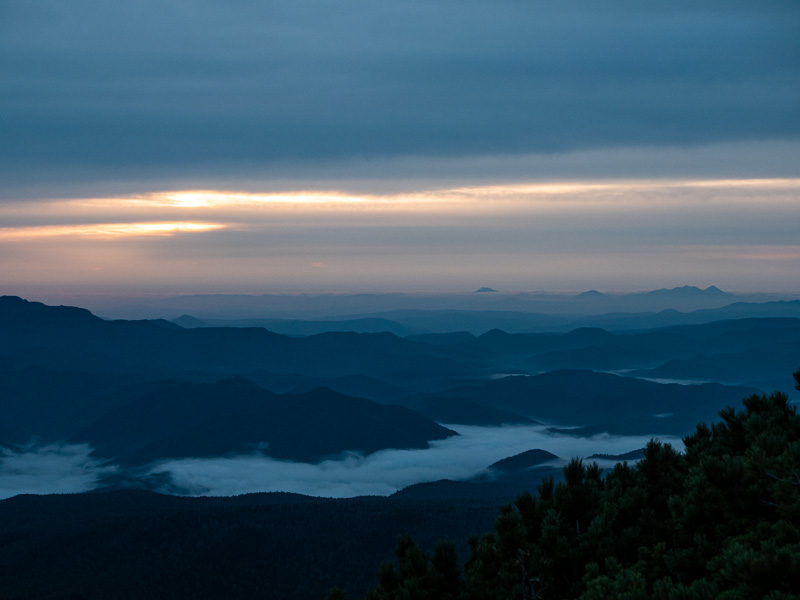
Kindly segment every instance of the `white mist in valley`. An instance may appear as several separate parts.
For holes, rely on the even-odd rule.
[[[381,451],[365,456],[354,453],[312,464],[278,460],[259,454],[209,458],[190,458],[160,461],[137,473],[145,480],[158,482],[156,491],[189,495],[226,496],[258,492],[283,491],[323,497],[351,497],[363,495],[389,495],[409,485],[443,479],[467,479],[499,460],[535,448],[545,449],[561,458],[551,465],[560,466],[572,457],[587,457],[593,454],[619,454],[644,447],[653,436],[612,436],[605,434],[589,437],[578,437],[549,433],[544,426],[513,426],[493,427],[446,425],[460,435],[432,443],[427,449]],[[91,457],[91,447],[85,444],[52,444],[40,447],[27,446],[18,450],[0,449],[0,499],[20,494],[76,493],[96,489],[104,477],[121,474],[119,467]],[[682,450],[683,446],[679,438],[661,436],[660,440]],[[600,466],[609,467],[611,462],[598,459]]]
[[[323,497],[350,497],[362,495],[389,495],[409,485],[443,479],[463,479],[471,477],[498,460],[535,448],[548,450],[562,459],[554,465],[564,464],[570,457],[587,457],[593,454],[619,454],[644,447],[653,436],[611,436],[606,434],[584,438],[548,433],[544,426],[514,426],[492,427],[446,425],[460,435],[432,443],[428,449],[379,451],[364,457],[356,454],[315,464],[281,461],[257,455],[204,459],[185,459],[159,462],[150,472],[168,475],[175,487],[193,495],[232,495],[263,491],[283,491]],[[680,438],[660,437],[661,441],[683,450]],[[611,463],[598,461],[603,467]]]
[[[86,444],[50,444],[38,447],[30,444],[17,450],[0,447],[0,499],[22,494],[77,493],[93,489],[101,478],[118,472],[118,467],[90,457],[92,449]]]

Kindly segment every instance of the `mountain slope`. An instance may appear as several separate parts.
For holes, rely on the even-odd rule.
[[[607,431],[617,433],[655,433],[685,435],[699,420],[715,420],[718,411],[726,406],[738,403],[742,397],[759,391],[751,388],[714,384],[692,385],[662,384],[604,373],[575,370],[561,370],[530,377],[514,376],[474,385],[456,387],[436,395],[445,397],[466,398],[483,405],[509,410],[533,419],[569,425],[605,425]]]
[[[261,451],[275,458],[305,461],[314,461],[346,451],[368,453],[387,448],[425,448],[430,440],[444,439],[455,433],[406,408],[379,404],[364,399],[349,397],[322,388],[303,395],[276,395],[243,378],[231,378],[211,384],[199,384],[177,381],[144,392],[122,402],[113,396],[104,398],[104,405],[112,408],[101,417],[75,433],[69,441],[90,443],[98,456],[118,459],[127,464],[141,464],[160,459],[187,457],[206,457]]]
[[[5,356],[7,364],[18,366],[40,365],[62,370],[80,370],[86,372],[140,374],[150,379],[172,377],[205,381],[262,370],[280,374],[300,374],[318,377],[337,377],[357,374],[380,378],[389,383],[413,382],[424,386],[436,386],[441,379],[470,379],[483,367],[474,363],[475,356],[462,358],[437,347],[404,339],[389,333],[360,334],[345,332],[326,333],[300,338],[294,338],[274,333],[262,328],[233,328],[229,327],[184,329],[168,321],[103,321],[85,310],[50,306],[7,296],[0,298],[0,357]]]

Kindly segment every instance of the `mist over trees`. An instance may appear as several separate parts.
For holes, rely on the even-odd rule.
[[[14,487],[0,503],[0,578],[3,598],[132,598],[151,597],[321,599],[333,585],[375,599],[638,598],[794,598],[800,587],[800,423],[788,396],[780,392],[796,365],[800,320],[791,317],[747,319],[624,332],[582,327],[565,333],[458,332],[403,336],[386,333],[328,332],[310,336],[281,335],[258,327],[184,328],[166,321],[105,321],[84,310],[0,297],[0,450],[5,484],[39,473],[28,460],[63,479],[63,463],[76,467],[86,494],[30,495],[35,488]],[[311,492],[272,485],[281,474],[354,483],[350,463],[373,485],[375,472],[404,472],[409,480],[371,492],[393,495],[335,500],[273,493],[207,498],[172,497],[143,490],[173,494],[214,493],[202,481],[256,479],[257,487],[233,492],[273,490]],[[400,453],[452,457],[455,447],[481,459],[415,472],[416,463],[390,460]],[[603,444],[599,454],[566,451],[580,439]],[[682,384],[650,380],[671,371],[683,373]],[[220,460],[247,459],[242,469],[222,470]],[[711,371],[737,374],[724,385],[712,382]],[[469,440],[471,429],[492,430],[491,437]],[[399,538],[398,558],[379,567]],[[683,452],[664,443],[685,435]],[[745,399],[743,409],[719,409]],[[581,458],[549,464],[556,456]],[[356,450],[364,460],[339,454]],[[276,462],[285,470],[265,470]]]
[[[598,466],[573,459],[564,469],[564,481],[544,480],[534,494],[524,493],[501,509],[492,531],[469,539],[470,554],[463,566],[459,564],[452,544],[443,542],[426,553],[408,535],[399,538],[396,562],[384,562],[376,574],[377,584],[368,591],[366,600],[441,599],[499,600],[513,598],[578,598],[585,600],[612,598],[674,600],[710,598],[769,598],[773,600],[797,598],[800,593],[800,417],[784,392],[745,397],[743,410],[724,409],[719,423],[698,425],[694,433],[684,438],[684,454],[654,439],[646,446],[644,458],[635,465],[620,463],[604,476]],[[330,600],[344,597],[340,589],[330,593]],[[800,369],[793,374],[800,390]]]

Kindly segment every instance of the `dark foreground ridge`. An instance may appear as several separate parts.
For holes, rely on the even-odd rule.
[[[334,585],[345,585],[352,590],[366,590],[382,557],[391,555],[399,535],[409,532],[427,548],[442,538],[463,540],[490,527],[500,502],[499,498],[448,500],[370,497],[332,500],[282,493],[252,494],[227,498],[186,498],[132,490],[71,495],[17,496],[0,502],[0,596],[5,600],[36,598],[58,600],[66,598],[139,600],[143,598],[210,599],[247,599],[258,598],[308,600],[323,598]],[[459,549],[464,557],[469,552],[464,541]]]

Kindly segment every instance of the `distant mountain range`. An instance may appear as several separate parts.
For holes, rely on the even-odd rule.
[[[547,424],[565,435],[584,436],[598,433],[684,435],[699,421],[714,420],[718,410],[762,389],[791,389],[791,373],[800,363],[800,318],[752,318],[624,332],[582,327],[565,333],[509,333],[495,329],[478,336],[465,332],[401,336],[391,333],[330,332],[305,336],[282,335],[259,327],[183,327],[167,320],[106,321],[81,308],[46,305],[9,296],[0,297],[0,446],[20,447],[32,439],[90,444],[95,456],[133,466],[178,457],[212,457],[255,452],[281,459],[314,462],[349,451],[367,454],[390,448],[421,448],[455,433],[441,424],[490,426]],[[668,379],[692,379],[705,385],[677,385]]]
[[[604,293],[592,290],[578,294],[538,292],[510,292],[487,287],[466,293],[268,294],[213,294],[169,297],[165,298],[86,297],[70,302],[91,308],[96,314],[116,318],[177,318],[185,314],[206,322],[225,320],[278,319],[292,321],[334,321],[367,319],[398,311],[465,311],[514,312],[544,316],[565,316],[572,322],[576,317],[624,312],[640,312],[657,313],[664,310],[691,311],[720,308],[736,302],[751,303],[800,299],[797,294],[731,294],[711,285],[704,289],[688,286],[631,293]],[[539,327],[540,323],[529,322],[529,327]]]
[[[607,312],[595,314],[551,314],[501,310],[434,310],[412,309],[387,311],[353,316],[313,320],[268,318],[232,319],[210,318],[203,320],[185,314],[172,321],[185,328],[208,327],[263,327],[272,331],[289,335],[313,335],[318,333],[349,331],[363,333],[383,331],[402,336],[463,331],[479,335],[493,329],[500,329],[510,333],[521,333],[537,331],[565,332],[580,327],[601,327],[613,331],[643,329],[688,324],[700,324],[722,320],[749,318],[800,318],[800,300],[761,302],[734,302],[721,307],[682,312],[673,308],[652,312]]]
[[[605,432],[622,435],[646,434],[683,435],[690,432],[696,422],[715,420],[720,407],[736,404],[744,397],[759,392],[757,389],[716,384],[692,385],[665,384],[591,371],[559,370],[535,376],[512,376],[483,383],[456,387],[438,393],[434,396],[423,396],[414,400],[412,404],[417,410],[427,414],[429,402],[436,409],[444,398],[467,403],[472,411],[475,405],[488,407],[526,418],[557,424],[580,424],[597,433]],[[575,433],[582,436],[584,431],[579,430]]]
[[[144,464],[164,458],[224,456],[233,453],[245,454],[260,451],[274,458],[308,462],[313,462],[349,451],[356,451],[366,454],[388,448],[426,448],[429,441],[443,439],[456,434],[409,409],[342,395],[324,388],[300,395],[276,395],[243,378],[230,378],[211,384],[168,382],[143,389],[132,397],[129,389],[99,399],[95,404],[104,406],[103,415],[73,434],[69,442],[89,442],[98,455],[129,464]]]
[[[4,358],[0,373],[0,435],[0,445],[19,444],[24,433],[53,441],[89,442],[98,455],[128,463],[141,463],[163,458],[189,456],[211,456],[259,450],[277,458],[314,461],[349,450],[365,453],[387,448],[424,448],[429,441],[455,435],[426,417],[402,407],[382,405],[366,399],[351,397],[323,388],[297,395],[276,395],[239,376],[210,383],[183,381],[183,377],[215,380],[221,375],[238,375],[238,369],[251,370],[281,361],[286,371],[309,363],[314,371],[348,369],[329,365],[353,360],[368,368],[395,364],[398,353],[410,355],[406,366],[425,358],[411,355],[414,344],[384,333],[375,339],[355,336],[355,356],[346,357],[347,341],[357,334],[345,334],[332,348],[329,336],[320,336],[313,345],[258,329],[220,329],[186,330],[165,321],[104,321],[79,308],[44,306],[8,296],[0,299],[0,356]],[[429,357],[434,367],[440,363]]]
[[[349,451],[368,453],[387,448],[426,448],[429,441],[443,439],[456,434],[418,413],[404,407],[379,404],[366,399],[347,396],[322,387],[306,394],[274,394],[243,378],[231,378],[212,383],[192,383],[174,379],[116,387],[89,374],[52,371],[27,366],[18,372],[7,371],[0,383],[3,400],[0,412],[0,446],[19,446],[33,437],[51,441],[87,442],[95,449],[95,455],[128,464],[142,464],[165,458],[218,456],[259,452],[276,458],[313,462]]]

